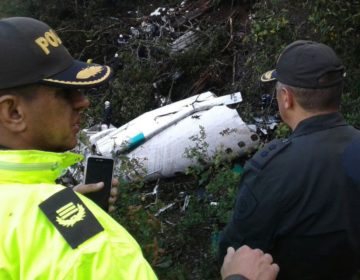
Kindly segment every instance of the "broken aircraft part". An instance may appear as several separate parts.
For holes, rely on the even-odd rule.
[[[130,159],[136,159],[144,167],[136,172],[145,172],[144,176],[148,181],[163,177],[172,177],[180,173],[184,173],[187,167],[197,163],[194,159],[186,156],[185,151],[189,149],[196,149],[196,144],[193,137],[199,134],[202,129],[206,135],[204,140],[208,146],[206,153],[209,159],[219,150],[226,151],[223,156],[230,157],[238,157],[243,155],[258,144],[259,138],[242,120],[236,109],[230,109],[227,105],[241,102],[241,94],[239,93],[217,97],[211,92],[206,92],[171,104],[146,113],[138,117],[117,129],[109,131],[103,131],[90,137],[90,142],[95,146],[98,153],[109,156],[123,154]],[[131,173],[126,179],[132,180]]]

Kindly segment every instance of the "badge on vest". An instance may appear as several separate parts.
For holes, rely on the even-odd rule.
[[[39,207],[64,238],[70,246],[74,249],[87,240],[98,233],[104,230],[95,217],[85,205],[73,191],[71,188],[66,188],[56,193],[40,204]]]

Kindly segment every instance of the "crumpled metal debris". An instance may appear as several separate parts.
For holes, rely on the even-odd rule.
[[[190,30],[191,31],[188,31],[181,36],[175,40],[170,44],[171,52],[175,53],[178,52],[184,51],[193,45],[199,38],[199,34],[194,31]]]
[[[184,202],[181,208],[181,212],[185,212],[189,204],[191,196],[190,195],[186,195],[184,201]]]
[[[162,208],[157,211],[154,216],[157,217],[164,212],[170,209],[178,203],[175,202],[173,202],[169,204]]]
[[[145,208],[148,208],[150,205],[157,204],[159,195],[159,183],[160,179],[158,179],[156,184],[155,187],[154,187],[152,192],[146,193],[142,195],[142,200],[144,201],[149,197],[155,197],[153,202],[146,206]]]
[[[195,19],[207,11],[211,6],[210,1],[205,1],[197,3],[191,3],[188,1],[183,1],[181,4],[175,7],[158,7],[152,12],[149,15],[143,16],[141,21],[137,27],[135,26],[131,26],[128,34],[119,33],[117,41],[120,46],[131,41],[131,39],[136,39],[141,38],[147,40],[155,40],[166,35],[174,41],[168,44],[172,52],[177,52],[185,50],[196,42],[199,34],[193,30],[199,30],[200,26],[192,26],[192,30],[189,29],[184,31],[180,31],[180,27],[183,27],[186,23]],[[130,10],[127,14],[133,14]]]

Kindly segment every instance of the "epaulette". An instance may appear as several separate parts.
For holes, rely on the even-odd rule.
[[[281,151],[289,145],[292,142],[286,139],[275,139],[270,142],[262,149],[255,154],[250,160],[251,165],[257,169],[259,170],[263,169],[270,160]]]
[[[71,188],[66,188],[51,196],[40,204],[39,207],[64,238],[70,246],[74,249],[87,240],[98,233],[104,230],[96,218],[74,192]]]

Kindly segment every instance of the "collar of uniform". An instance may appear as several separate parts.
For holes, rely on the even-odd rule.
[[[0,150],[0,184],[26,184],[49,183],[53,184],[58,177],[70,166],[82,160],[84,156],[77,154],[68,152],[62,153],[45,152],[34,150]]]
[[[347,124],[344,119],[340,113],[336,112],[337,113],[332,113],[314,116],[306,119],[300,122],[290,137],[291,138],[292,138],[315,132],[334,127],[347,125]]]

